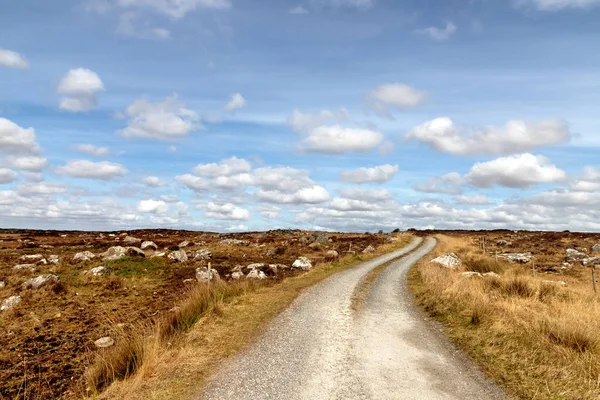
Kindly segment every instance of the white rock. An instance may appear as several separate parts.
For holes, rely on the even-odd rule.
[[[494,272],[486,272],[488,273],[484,273],[483,276],[484,277],[490,278],[497,279],[501,278],[500,275]]]
[[[188,258],[186,252],[183,250],[178,250],[172,252],[168,254],[168,258],[173,262],[187,262]]]
[[[244,277],[244,274],[242,272],[238,271],[231,273],[231,278],[235,280],[238,280]]]
[[[111,261],[120,259],[126,256],[127,252],[127,248],[120,246],[113,246],[103,253],[99,254],[100,258],[101,256],[104,261]]]
[[[339,257],[339,253],[337,251],[333,250],[328,250],[330,251],[327,251],[325,256],[327,260],[335,260]]]
[[[0,281],[0,289],[2,289],[6,287],[6,283],[4,281]]]
[[[144,241],[141,245],[140,249],[145,250],[151,248],[155,250],[159,249],[158,248],[158,246],[152,241]]]
[[[481,273],[472,271],[467,271],[469,272],[464,272],[459,275],[463,276],[467,278],[478,277],[483,277],[483,275]]]
[[[591,248],[591,252],[594,253],[600,253],[600,243],[599,243],[595,245]]]
[[[188,241],[186,240],[179,243],[178,247],[181,248],[188,247],[191,243]]]
[[[130,236],[126,236],[123,240],[123,243],[128,244],[137,244],[142,242],[142,240],[141,239]]]
[[[566,261],[570,262],[575,261],[582,260],[586,258],[587,258],[587,254],[583,252],[579,251],[575,249],[567,249],[566,252]]]
[[[44,256],[41,254],[34,254],[32,255],[24,255],[19,258],[20,261],[33,262],[38,262],[44,260]]]
[[[245,269],[250,270],[261,269],[265,267],[265,264],[263,263],[252,263],[245,267]]]
[[[542,280],[542,283],[550,284],[554,284],[562,286],[567,286],[567,283],[564,281],[558,281],[546,280]]]
[[[311,262],[308,258],[303,256],[304,257],[300,257],[296,260],[294,262],[292,265],[292,268],[295,269],[309,270],[313,267]]]
[[[582,264],[585,266],[590,265],[600,265],[600,257],[590,257],[582,260]]]
[[[95,255],[89,251],[83,251],[85,252],[80,252],[74,255],[76,256],[73,257],[73,261],[77,262],[81,262],[88,261],[96,257],[95,256]]]
[[[459,267],[462,263],[460,259],[456,254],[452,253],[447,253],[449,254],[442,255],[430,261],[433,263],[435,263],[443,266],[447,268],[454,269]]]
[[[85,275],[91,275],[96,277],[100,276],[109,275],[111,270],[109,266],[99,266],[84,272]]]
[[[13,270],[21,270],[19,271],[27,270],[31,272],[35,272],[37,269],[37,264],[20,264],[13,267]]]
[[[195,251],[193,257],[193,261],[211,260],[212,255],[211,251],[208,249],[201,249]]]
[[[0,311],[5,311],[9,310],[21,302],[21,297],[19,296],[12,296],[8,298],[4,300],[3,300],[0,306]]]
[[[216,280],[220,280],[220,277],[218,271],[212,268],[211,267],[210,271],[208,267],[200,267],[196,269],[196,273],[195,275],[198,282],[206,282]]]
[[[246,240],[230,239],[225,239],[217,243],[221,245],[234,245],[245,246],[249,246],[250,242]]]
[[[247,274],[249,275],[246,275],[246,279],[248,279],[263,280],[267,278],[267,277],[264,272],[256,269],[254,269]]]
[[[530,262],[532,258],[532,254],[530,253],[504,253],[502,254],[498,254],[498,257],[504,259],[510,263],[520,263],[524,264]]]
[[[49,274],[45,274],[47,275],[41,275],[37,277],[30,279],[24,283],[22,284],[22,288],[25,289],[37,289],[41,287],[50,282],[59,280],[59,277],[55,275]]]
[[[143,258],[145,257],[145,253],[140,249],[136,247],[130,246],[126,248],[126,254],[131,257],[139,257]]]
[[[371,245],[369,245],[369,246],[365,248],[362,252],[364,254],[372,253],[376,251],[375,247]]]
[[[95,345],[100,348],[107,348],[113,346],[115,343],[114,339],[113,339],[110,337],[102,337],[94,342]]]
[[[50,255],[48,258],[49,263],[54,265],[58,265],[60,263],[60,259],[58,255]]]
[[[162,257],[166,256],[166,252],[157,252],[150,256],[150,258]]]

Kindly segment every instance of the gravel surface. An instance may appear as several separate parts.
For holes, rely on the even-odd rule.
[[[435,239],[427,239],[422,246],[412,253],[422,243],[422,239],[417,239],[402,249],[337,274],[306,291],[284,312],[275,319],[256,343],[224,365],[197,399],[234,399],[238,400],[275,399],[425,399],[506,399],[499,389],[488,381],[459,353],[442,337],[437,326],[427,320],[415,309],[406,286],[406,273],[413,264],[435,247]],[[376,280],[359,312],[352,310],[351,301],[355,289],[365,275],[375,268],[408,253],[406,257],[392,263]]]

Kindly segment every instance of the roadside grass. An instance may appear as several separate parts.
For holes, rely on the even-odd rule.
[[[485,255],[468,241],[463,238],[440,236],[440,243],[434,254],[456,252],[466,264],[460,271],[452,271],[430,263],[431,256],[416,264],[409,273],[409,284],[417,302],[428,314],[443,324],[449,339],[475,360],[490,377],[505,387],[510,396],[521,399],[600,399],[600,303],[591,290],[590,283],[570,276],[567,286],[544,281],[552,278],[539,274],[533,276],[529,266],[507,264]],[[468,270],[500,273],[501,279],[466,278],[459,273]]]
[[[87,396],[104,399],[184,399],[198,394],[206,381],[226,358],[237,353],[251,342],[265,325],[288,306],[305,289],[340,271],[404,246],[411,241],[412,235],[399,234],[397,241],[380,246],[375,253],[364,255],[349,254],[334,262],[319,264],[311,271],[275,283],[231,282],[197,286],[172,316],[161,320],[151,326],[142,327],[123,335],[116,346],[108,352],[99,352],[91,367],[86,372]]]

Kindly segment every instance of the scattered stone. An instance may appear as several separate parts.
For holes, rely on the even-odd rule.
[[[95,256],[95,255],[89,251],[83,251],[85,252],[80,252],[74,255],[76,256],[73,257],[73,261],[78,262],[83,262],[88,261],[96,257]]]
[[[325,256],[326,260],[331,261],[337,260],[339,258],[339,254],[337,251],[333,250],[328,250]]]
[[[101,256],[104,261],[111,261],[120,259],[126,256],[127,252],[127,248],[120,246],[113,246],[103,253],[99,254],[100,258]]]
[[[483,277],[483,275],[481,273],[472,271],[467,271],[469,272],[464,272],[459,275],[463,276],[467,278],[478,277]]]
[[[51,249],[55,247],[53,245],[49,245],[43,244],[45,245],[41,245],[38,247],[45,249]]]
[[[188,261],[188,257],[185,251],[183,250],[178,250],[172,252],[168,254],[168,258],[173,262],[179,262],[183,263]]]
[[[22,288],[25,289],[37,289],[41,287],[50,282],[55,282],[59,280],[59,277],[55,275],[51,274],[47,274],[45,275],[41,275],[37,277],[30,279],[24,283],[22,284]]]
[[[459,267],[462,263],[460,259],[456,254],[452,253],[448,253],[448,254],[443,255],[432,260],[430,262],[435,263],[443,266],[447,268],[454,269]]]
[[[198,282],[206,282],[216,280],[220,280],[220,277],[218,271],[212,268],[204,267],[200,267],[196,269],[196,273],[195,275]]]
[[[494,272],[488,272],[481,275],[484,277],[496,279],[500,279],[501,278],[500,275]]]
[[[319,250],[321,247],[321,245],[322,244],[314,242],[316,243],[310,243],[308,247],[314,250]]]
[[[323,232],[313,232],[311,237],[311,241],[314,243],[319,244],[323,244],[328,243],[329,239],[329,235],[327,233]]]
[[[594,265],[600,265],[600,257],[590,257],[582,260],[582,264],[585,266],[590,265],[596,266]]]
[[[362,252],[363,254],[367,254],[372,253],[376,251],[375,247],[373,245],[369,245],[369,246],[365,248]]]
[[[506,240],[498,240],[496,244],[499,246],[511,246],[512,244],[512,243]]]
[[[0,311],[5,311],[9,310],[21,302],[21,297],[19,296],[11,296],[2,301],[1,305],[0,306]]]
[[[242,272],[238,271],[231,273],[231,278],[235,280],[240,280],[238,279],[244,278],[244,274]]]
[[[591,248],[591,252],[594,253],[600,253],[600,243],[599,243],[595,245]]]
[[[249,246],[250,244],[250,242],[246,240],[230,239],[225,239],[218,242],[218,244],[223,245],[230,245]]]
[[[97,277],[102,276],[109,275],[111,270],[109,266],[99,266],[84,272],[84,275],[91,275]]]
[[[298,269],[305,270],[305,271],[310,270],[313,266],[310,260],[306,257],[303,256],[296,259],[292,265],[293,270],[294,269]]]
[[[158,250],[158,246],[152,241],[144,241],[141,245],[140,249],[145,250],[151,248],[154,250]]]
[[[558,281],[546,280],[542,280],[542,283],[550,284],[554,284],[562,286],[567,286],[567,283],[564,281]]]
[[[143,258],[145,257],[145,253],[140,249],[139,248],[130,246],[126,248],[126,254],[131,257],[139,257]]]
[[[530,253],[504,253],[502,254],[498,254],[498,257],[504,259],[510,263],[520,263],[524,264],[530,262],[532,258],[532,254]]]
[[[278,266],[275,264],[269,264],[267,267],[269,272],[273,275],[277,275],[278,271]]]
[[[212,256],[212,252],[208,249],[199,249],[201,250],[196,250],[193,254],[193,261],[197,261],[210,260]]]
[[[189,241],[186,240],[179,243],[178,247],[180,248],[184,248],[187,247],[191,244]]]
[[[166,256],[166,252],[158,252],[154,254],[149,258],[162,257]]]
[[[384,240],[389,243],[396,242],[398,241],[398,238],[396,237],[388,237]]]
[[[50,255],[48,258],[49,263],[54,265],[58,265],[60,263],[60,259],[58,255]]]
[[[35,272],[37,269],[37,264],[20,264],[13,267],[13,270],[21,270],[19,271],[27,270],[31,272]]]
[[[141,239],[130,236],[126,236],[123,240],[123,243],[128,244],[137,244],[142,242],[142,240]]]
[[[114,339],[111,339],[113,338],[106,336],[108,337],[103,337],[95,341],[94,344],[99,348],[107,348],[113,346],[115,343]]]
[[[570,262],[583,260],[583,259],[587,258],[587,254],[583,252],[581,252],[575,249],[567,249],[566,252],[566,261]]]
[[[255,269],[254,269],[247,274],[249,275],[246,275],[246,279],[263,280],[267,278],[266,274],[262,271]]]
[[[42,254],[35,254],[31,255],[24,255],[19,258],[20,261],[32,262],[34,263],[41,262],[45,263],[46,260]]]
[[[4,281],[0,281],[0,289],[2,289],[6,287],[6,283]]]
[[[587,255],[588,251],[587,248],[577,247],[575,247],[575,250],[582,253],[586,253]]]

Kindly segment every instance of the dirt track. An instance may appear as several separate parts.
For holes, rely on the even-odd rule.
[[[365,263],[336,275],[309,290],[298,298],[289,309],[272,322],[257,343],[229,362],[214,378],[199,399],[438,399],[504,399],[502,391],[488,381],[450,346],[431,323],[425,320],[414,307],[405,283],[406,273],[413,264],[435,247],[435,239],[426,239],[420,248],[390,265],[375,281],[362,306],[356,312],[352,308],[352,296],[364,277],[375,268],[414,250],[422,241],[418,239],[405,248]]]

